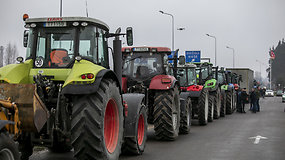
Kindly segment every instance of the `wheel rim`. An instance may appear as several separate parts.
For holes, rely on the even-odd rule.
[[[0,159],[7,160],[14,160],[15,159],[13,154],[11,150],[7,148],[5,148],[1,150],[0,153]]]
[[[117,105],[114,99],[110,99],[107,104],[104,120],[104,137],[106,148],[107,149],[109,153],[113,153],[115,150],[118,142],[119,130],[119,117]]]
[[[138,144],[141,145],[142,145],[144,139],[144,135],[145,129],[144,131],[145,126],[144,121],[144,116],[141,114],[139,118],[138,127],[138,136],[137,134],[138,140]]]

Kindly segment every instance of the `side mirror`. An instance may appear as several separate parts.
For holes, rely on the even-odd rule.
[[[179,63],[180,65],[184,65],[185,63],[185,56],[179,56]]]
[[[133,34],[132,27],[127,27],[126,32],[126,34],[127,38],[126,36],[127,40],[127,44],[128,46],[132,46],[133,44]]]
[[[29,30],[25,30],[24,32],[23,39],[23,46],[26,48],[28,44],[28,40]]]

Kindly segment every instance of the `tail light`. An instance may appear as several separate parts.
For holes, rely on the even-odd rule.
[[[199,86],[196,86],[196,89],[199,89]]]
[[[81,79],[93,79],[94,78],[94,74],[90,73],[86,74],[82,74],[81,76]]]
[[[169,78],[162,78],[161,81],[163,83],[171,83],[171,79]]]

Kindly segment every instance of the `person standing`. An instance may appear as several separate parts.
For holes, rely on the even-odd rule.
[[[246,113],[244,109],[246,101],[247,101],[247,98],[248,96],[246,92],[246,88],[243,88],[241,91],[240,95],[241,105],[241,113]]]
[[[260,109],[259,100],[261,96],[260,92],[261,94],[261,90],[260,87],[258,87],[255,89],[256,95],[256,111],[259,112],[260,112]]]
[[[250,94],[251,107],[250,110],[254,113],[256,113],[256,95],[255,88],[252,88],[252,90]]]

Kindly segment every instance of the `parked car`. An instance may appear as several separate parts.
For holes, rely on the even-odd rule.
[[[274,97],[274,93],[273,90],[266,90],[265,95],[267,97]]]
[[[282,96],[283,95],[283,91],[281,90],[277,90],[276,95],[277,96]]]

